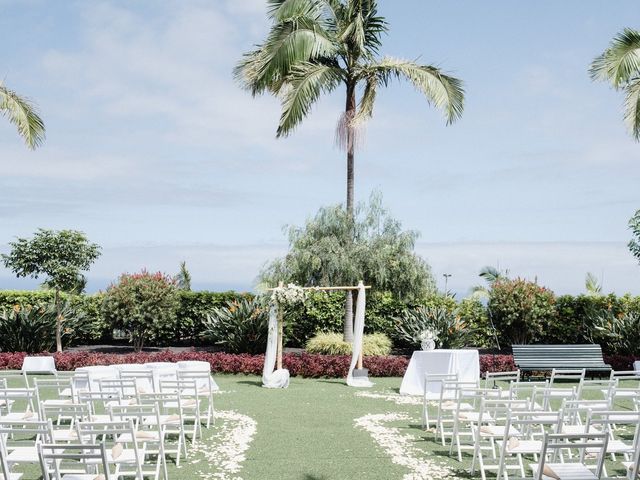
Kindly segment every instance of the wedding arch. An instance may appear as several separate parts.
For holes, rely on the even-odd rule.
[[[286,286],[281,282],[277,287],[268,289],[271,294],[269,313],[268,336],[263,369],[263,386],[269,388],[287,388],[289,383],[289,371],[282,366],[284,320],[282,307],[287,303],[297,303],[303,301],[305,291],[357,291],[357,297],[354,324],[354,332],[352,346],[352,357],[347,378],[347,385],[358,387],[369,387],[373,385],[368,379],[367,372],[363,367],[363,354],[362,350],[366,304],[366,290],[371,288],[360,281],[357,286],[303,287],[290,284]]]

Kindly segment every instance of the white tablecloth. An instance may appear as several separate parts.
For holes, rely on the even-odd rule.
[[[404,376],[400,389],[400,394],[413,395],[424,395],[425,374],[457,374],[459,381],[478,382],[480,377],[479,356],[478,350],[453,350],[438,349],[429,351],[414,351]],[[429,390],[438,393],[440,388],[440,383],[429,384]]]
[[[55,361],[53,356],[26,356],[23,361],[22,367],[22,371],[28,373],[55,373],[56,371]]]
[[[91,391],[97,392],[100,391],[98,380],[102,379],[118,379],[118,370],[113,366],[88,366],[86,367],[79,367],[74,370],[78,372],[87,372],[89,379]],[[82,379],[73,380],[77,389],[86,389],[87,385],[83,384]]]
[[[640,361],[635,361],[634,364],[634,370],[639,373],[640,373]]]

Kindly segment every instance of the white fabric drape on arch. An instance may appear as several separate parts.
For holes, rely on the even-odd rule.
[[[276,302],[271,302],[269,313],[268,334],[262,378],[263,383],[263,387],[270,388],[287,388],[289,384],[289,371],[286,369],[275,370],[277,352],[278,336],[278,307]]]
[[[359,281],[358,288],[358,292],[356,306],[354,326],[354,334],[352,348],[352,357],[348,375],[347,378],[347,385],[357,387],[370,387],[374,384],[365,377],[353,377],[353,372],[359,358],[363,346],[364,324],[365,320],[366,298],[365,287],[363,283]]]

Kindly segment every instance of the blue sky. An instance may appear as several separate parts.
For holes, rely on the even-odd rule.
[[[290,139],[274,139],[280,106],[270,97],[253,98],[235,85],[230,72],[241,53],[262,39],[267,29],[264,0],[152,1],[90,1],[0,0],[0,30],[4,47],[0,57],[0,74],[7,85],[36,100],[47,125],[47,144],[35,152],[27,151],[8,122],[0,122],[0,251],[16,236],[28,236],[39,227],[80,229],[104,248],[103,255],[89,274],[89,290],[103,288],[122,272],[142,269],[176,271],[180,261],[186,260],[198,289],[250,289],[262,264],[287,250],[282,225],[300,224],[321,206],[344,201],[345,157],[333,144],[334,130],[343,101],[340,92],[321,101],[306,123]],[[375,116],[366,129],[366,142],[356,158],[356,198],[363,201],[374,188],[383,192],[386,206],[408,227],[422,233],[416,249],[430,262],[441,286],[444,272],[452,274],[448,285],[457,292],[466,293],[483,265],[496,265],[565,293],[581,292],[587,270],[603,278],[605,291],[640,293],[640,268],[626,248],[628,218],[639,208],[640,146],[628,137],[621,120],[622,95],[590,81],[587,71],[590,62],[624,26],[640,28],[638,1],[544,1],[380,1],[380,10],[392,25],[382,50],[387,54],[435,64],[466,81],[467,99],[464,118],[451,127],[406,84],[396,83],[379,95]],[[31,287],[35,282],[14,279],[9,271],[0,268],[0,288]]]

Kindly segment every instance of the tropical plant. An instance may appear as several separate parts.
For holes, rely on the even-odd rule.
[[[500,280],[508,279],[509,271],[490,266],[485,266],[480,270],[479,277],[485,280],[488,286],[479,285],[472,287],[472,298],[479,299],[488,299],[490,294],[490,290],[494,283]]]
[[[174,278],[176,282],[178,289],[187,291],[191,291],[191,275],[186,266],[186,262],[182,261],[180,264],[180,269],[178,274]]]
[[[556,320],[555,297],[552,291],[527,280],[517,278],[512,280],[498,280],[492,286],[488,305],[492,319],[502,344],[508,345],[513,344],[529,344],[542,337],[545,325]]]
[[[243,87],[255,96],[268,92],[281,99],[282,109],[276,137],[287,137],[302,122],[323,93],[327,94],[340,87],[345,88],[346,106],[339,119],[336,134],[337,143],[346,151],[347,169],[346,219],[354,218],[354,166],[358,127],[372,117],[377,91],[395,79],[405,79],[426,97],[428,103],[444,111],[447,124],[453,123],[463,112],[464,92],[461,80],[445,74],[435,66],[389,57],[381,57],[382,37],[388,30],[386,19],[378,14],[377,0],[268,0],[268,15],[272,24],[266,40],[244,56],[235,69],[235,77]],[[345,304],[345,339],[350,339],[353,299],[351,292],[347,292]],[[356,96],[359,89],[363,92],[358,103]]]
[[[267,338],[268,312],[267,308],[258,297],[252,299],[244,298],[227,302],[226,306],[214,308],[206,315],[202,336],[209,341],[222,346],[227,353],[263,353],[266,347]]]
[[[259,279],[265,283],[275,284],[280,280],[308,286],[318,286],[354,284],[361,280],[378,291],[386,291],[405,301],[421,298],[434,291],[435,283],[428,264],[413,250],[418,234],[413,231],[403,231],[400,222],[393,218],[383,206],[381,196],[375,192],[368,203],[358,203],[353,222],[342,206],[324,207],[302,227],[289,227],[289,253],[283,258],[275,260],[262,271]],[[344,323],[344,339],[349,343],[352,339],[352,315],[348,315]]]
[[[115,328],[126,331],[136,351],[141,351],[145,342],[167,337],[169,333],[175,331],[179,298],[174,279],[160,272],[152,273],[144,271],[134,274],[124,274],[120,276],[118,283],[110,285],[106,292],[103,307],[103,313],[105,320]]]
[[[590,72],[592,79],[606,81],[614,88],[625,92],[624,113],[624,121],[636,141],[640,141],[640,31],[629,28],[625,29],[614,37],[609,46],[603,53],[594,59],[591,65]]]
[[[432,306],[406,310],[401,316],[395,318],[397,336],[414,345],[419,345],[424,332],[434,332],[437,338],[436,343],[442,348],[460,348],[470,346],[475,332],[457,313],[444,306]]]
[[[319,333],[309,340],[306,345],[305,350],[307,353],[328,355],[352,355],[352,344],[344,341],[342,336],[338,333],[332,333]],[[387,336],[381,333],[364,335],[363,340],[363,356],[382,356],[391,354],[392,341]]]
[[[632,232],[632,239],[629,241],[628,246],[629,249],[639,263],[640,263],[640,210],[637,210],[634,215],[629,222],[629,227]]]
[[[615,313],[609,310],[604,310],[596,318],[594,322],[594,330],[592,336],[592,341],[605,344],[609,353],[621,355],[637,355],[640,342],[640,314],[637,312],[624,312],[616,315]]]
[[[14,242],[9,243],[11,250],[9,254],[2,254],[3,264],[19,277],[28,277],[37,278],[42,275],[46,276],[45,284],[56,292],[54,301],[59,317],[56,323],[56,347],[58,352],[62,351],[62,341],[61,332],[62,318],[60,292],[72,292],[76,290],[80,281],[84,278],[81,272],[88,270],[93,263],[100,255],[100,247],[96,244],[90,243],[82,231],[64,230],[59,231],[39,229],[31,239],[19,238]]]
[[[15,92],[9,89],[0,80],[0,114],[8,119],[10,123],[14,124],[17,128],[18,132],[25,142],[28,148],[34,149],[41,145],[45,137],[45,128],[43,120],[40,117],[34,104],[29,100],[19,95]]]
[[[585,277],[585,287],[587,296],[598,296],[602,295],[602,285],[598,278],[592,273],[588,272]]]
[[[53,303],[43,307],[36,307],[16,305],[12,308],[0,310],[0,350],[14,352],[38,353],[49,351],[56,347],[55,325],[58,317],[57,310]],[[79,309],[73,307],[68,301],[61,305],[60,313],[62,320],[62,341],[64,345],[70,345],[75,339],[85,337],[90,326],[86,320],[86,315]]]

